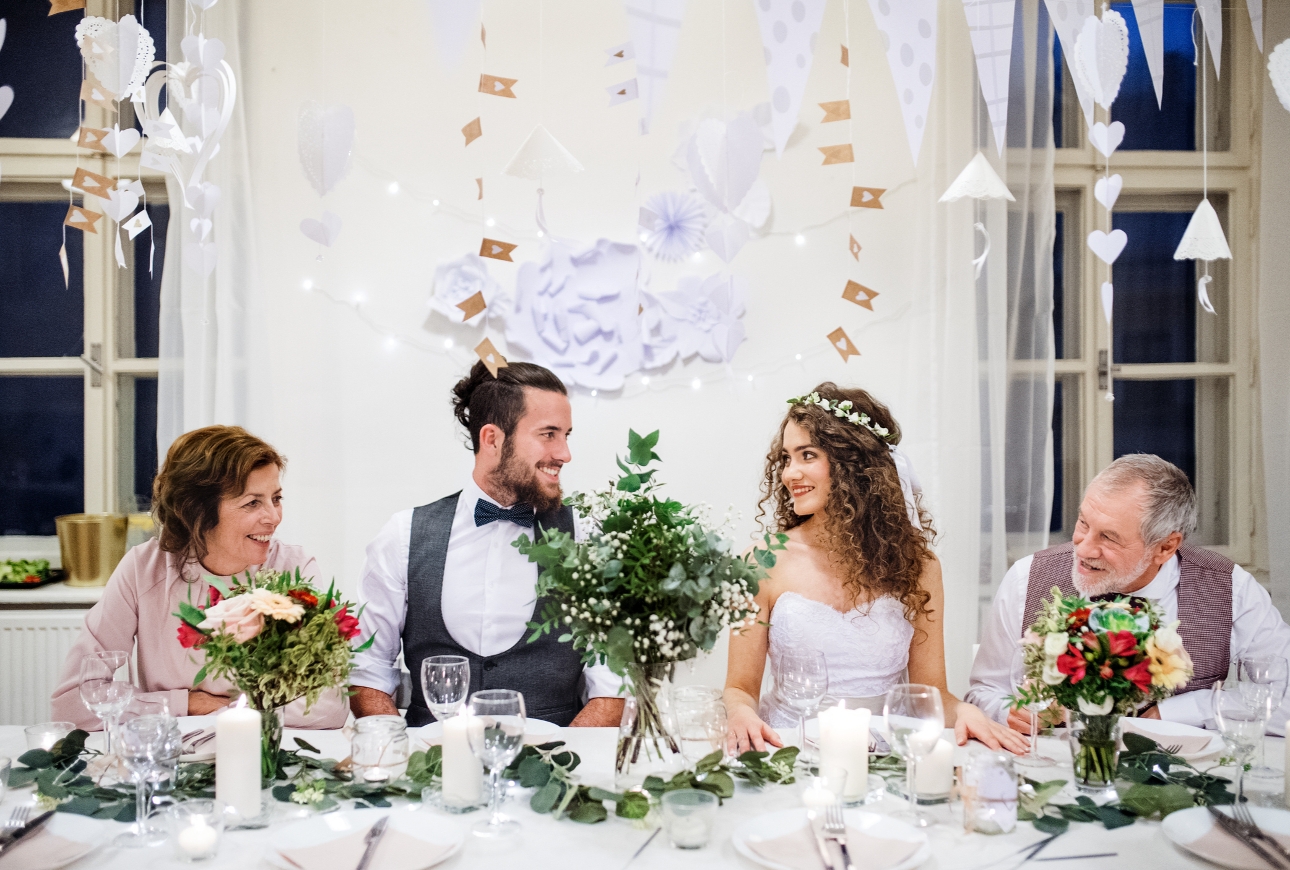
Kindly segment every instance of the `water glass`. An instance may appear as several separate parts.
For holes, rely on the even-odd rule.
[[[519,753],[523,745],[525,726],[525,707],[522,694],[515,690],[495,689],[476,692],[470,697],[468,739],[472,752],[489,772],[491,791],[491,818],[486,822],[477,823],[473,829],[477,836],[495,838],[509,836],[519,832],[519,823],[504,816],[500,810],[502,795],[500,780],[501,773]]]
[[[182,861],[190,863],[212,859],[217,853],[224,829],[225,804],[215,800],[200,799],[186,801],[172,805],[166,811],[166,817],[176,856]]]
[[[1241,659],[1238,663],[1238,681],[1264,686],[1269,693],[1271,710],[1274,715],[1284,700],[1290,668],[1286,659],[1282,657]],[[1246,774],[1254,778],[1280,780],[1283,776],[1283,771],[1273,768],[1266,763],[1266,741],[1259,741],[1259,763]]]
[[[677,740],[683,757],[687,764],[692,765],[714,752],[724,750],[727,727],[726,710],[720,690],[706,686],[693,686],[673,687],[667,697],[667,708],[663,712],[666,727]]]
[[[828,684],[827,662],[823,653],[815,650],[805,650],[780,655],[774,662],[775,691],[781,699],[799,712],[799,746],[802,750],[798,760],[806,762],[807,752],[805,724],[811,712],[818,707],[827,692]]]
[[[118,729],[118,753],[130,774],[136,790],[136,818],[134,830],[118,836],[114,841],[115,845],[127,847],[153,846],[165,840],[165,834],[152,828],[148,821],[154,783],[170,775],[178,758],[182,738],[177,721],[169,716],[142,716],[124,723]]]
[[[74,723],[60,721],[29,726],[24,729],[27,748],[50,750],[60,740],[66,737],[76,727]]]
[[[406,771],[410,754],[409,741],[405,719],[398,715],[380,715],[359,718],[356,723],[356,733],[353,739],[351,754],[355,779],[371,783],[388,782],[402,777]]]
[[[83,656],[80,671],[80,696],[87,708],[102,720],[104,727],[107,753],[112,753],[115,726],[134,695],[134,688],[129,682],[116,679],[116,673],[128,663],[127,652],[116,650],[105,650]]]
[[[1237,803],[1242,802],[1245,773],[1244,768],[1256,749],[1263,741],[1266,726],[1271,716],[1271,694],[1264,687],[1242,682],[1225,684],[1221,681],[1214,684],[1212,691],[1214,718],[1226,745],[1228,752],[1236,761],[1237,783]]]
[[[919,810],[915,783],[917,763],[932,752],[941,736],[945,723],[940,693],[935,687],[917,684],[902,684],[889,690],[884,708],[884,719],[891,747],[905,759],[907,770],[907,794],[910,810],[896,815],[917,827],[927,827],[933,821]]]
[[[975,831],[988,834],[1010,833],[1016,828],[1019,794],[1018,780],[1012,754],[989,750],[974,744],[964,769],[961,787],[965,832]]]
[[[663,826],[672,847],[680,849],[697,849],[706,846],[710,838],[718,804],[717,796],[710,792],[696,789],[681,789],[664,793],[661,801]]]
[[[1051,701],[1044,700],[1022,705],[1030,714],[1030,752],[1018,760],[1021,764],[1034,767],[1049,766],[1057,763],[1056,759],[1040,753],[1038,748],[1039,726],[1039,713],[1051,706]],[[1027,673],[1025,662],[1025,648],[1019,646],[1015,652],[1012,667],[1012,685],[1020,690],[1033,684]]]
[[[469,692],[470,678],[470,667],[468,658],[454,655],[429,656],[421,662],[421,684],[426,705],[439,722],[457,714],[465,702]]]

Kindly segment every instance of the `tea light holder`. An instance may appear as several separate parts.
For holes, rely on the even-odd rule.
[[[171,838],[177,857],[182,861],[190,863],[208,860],[217,854],[224,829],[225,806],[220,802],[213,800],[193,800],[172,805],[167,811],[171,832]]]
[[[683,789],[664,793],[662,800],[663,827],[673,848],[690,850],[705,847],[709,841],[718,803],[716,795],[709,792],[695,789]]]
[[[44,723],[27,727],[24,730],[28,750],[35,749],[51,750],[58,741],[64,738],[76,727],[74,723],[61,721]]]

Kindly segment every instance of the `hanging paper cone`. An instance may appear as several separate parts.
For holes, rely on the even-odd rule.
[[[1202,199],[1191,219],[1174,255],[1175,260],[1191,259],[1200,260],[1231,259],[1232,255],[1218,216],[1208,199]]]
[[[543,125],[539,124],[533,130],[503,171],[507,175],[541,182],[545,176],[582,172],[584,167],[562,144],[551,135]]]
[[[1007,186],[995,171],[983,153],[979,151],[940,198],[939,202],[944,203],[952,202],[965,198],[988,200],[994,199],[1016,201]]]

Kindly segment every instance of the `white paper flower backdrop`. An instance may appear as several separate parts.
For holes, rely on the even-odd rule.
[[[440,264],[435,271],[432,293],[429,300],[429,307],[454,323],[471,322],[482,322],[489,312],[504,309],[508,300],[501,286],[488,272],[485,260],[473,252],[453,260]],[[457,306],[481,292],[488,308],[467,319],[463,310]]]
[[[664,366],[676,360],[686,361],[696,355],[709,362],[729,362],[745,338],[745,328],[741,319],[745,312],[748,289],[747,281],[740,276],[718,273],[704,278],[694,275],[681,276],[674,289],[667,291],[644,291],[644,310],[641,316],[644,346],[644,367],[650,369]]]
[[[677,261],[698,251],[703,246],[707,217],[704,201],[692,193],[675,191],[666,191],[654,195],[647,200],[641,210],[640,224],[645,247],[654,256],[663,261]]]

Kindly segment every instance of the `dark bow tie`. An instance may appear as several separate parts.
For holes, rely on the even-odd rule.
[[[474,518],[477,527],[483,526],[498,520],[506,520],[527,528],[532,528],[534,524],[534,509],[529,505],[520,502],[510,508],[504,509],[484,499],[479,499],[475,505]]]

